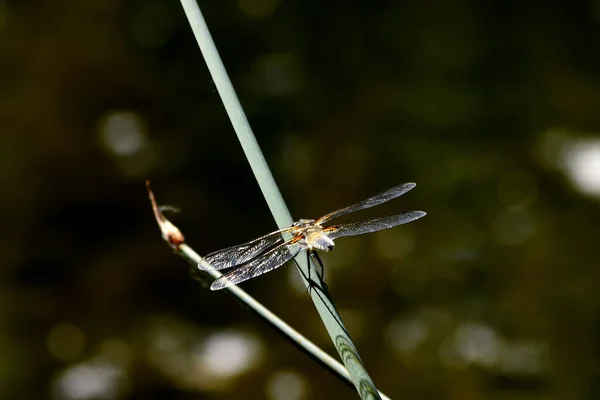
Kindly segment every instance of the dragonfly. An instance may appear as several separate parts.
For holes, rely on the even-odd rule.
[[[375,232],[411,222],[427,215],[422,211],[412,211],[365,221],[333,225],[326,227],[322,226],[327,222],[344,215],[379,205],[402,195],[414,188],[416,183],[404,183],[352,205],[327,214],[316,220],[310,219],[301,219],[289,227],[275,231],[246,243],[227,248],[211,253],[204,257],[208,264],[199,264],[198,268],[204,270],[220,270],[234,268],[213,282],[210,290],[219,290],[245,281],[254,278],[281,266],[303,251],[318,257],[316,250],[328,252],[334,249],[335,245],[334,240],[341,237],[354,236]]]

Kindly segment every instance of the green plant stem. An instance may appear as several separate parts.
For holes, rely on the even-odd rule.
[[[286,323],[238,286],[234,285],[225,288],[224,291],[228,292],[233,296],[241,303],[252,311],[282,334],[295,345],[305,352],[322,365],[339,379],[352,387],[353,383],[347,371],[344,366]],[[205,262],[192,248],[185,244],[181,244],[176,250],[179,255],[192,265],[196,266]],[[200,270],[196,269],[196,273],[206,274],[210,275],[213,279],[217,279],[223,275],[217,270]],[[391,400],[386,395],[380,392],[380,395],[383,400]]]
[[[208,29],[207,25],[197,4],[194,0],[180,0],[208,67],[242,147],[278,227],[282,229],[291,225],[293,220],[282,197],[237,97]],[[325,291],[320,288],[315,290],[312,283],[307,281],[304,277],[319,276],[312,260],[307,262],[302,252],[296,259],[303,280],[309,292],[319,314],[342,360],[357,391],[362,399],[380,399],[379,393],[368,374],[356,349],[333,303]]]

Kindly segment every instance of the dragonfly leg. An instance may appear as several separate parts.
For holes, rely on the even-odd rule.
[[[324,266],[321,260],[316,251],[311,251],[310,254],[317,262],[317,264],[320,268],[320,272],[319,276],[322,281],[324,278]]]
[[[318,282],[311,279],[311,275],[310,258],[312,255],[307,250],[306,254],[307,258],[307,269],[308,273],[304,274],[302,270],[299,267],[298,269],[306,281],[308,282],[307,291],[308,293],[313,288],[319,288],[322,290],[327,288],[325,284],[321,278],[321,274],[317,273],[319,280]],[[319,258],[318,263],[323,271],[323,265]]]
[[[316,251],[312,251],[310,255],[314,258],[316,259],[317,263],[321,269],[319,279],[324,289],[325,290],[329,289],[324,281],[324,266],[317,252]]]
[[[307,251],[306,253],[307,259],[306,258],[307,265],[306,263],[307,267],[308,274],[307,281],[310,282],[311,282],[311,278],[310,275],[311,271],[310,264],[310,251]]]
[[[313,285],[310,275],[311,271],[310,264],[310,255],[308,250],[306,253],[307,258],[306,263],[308,274],[308,276],[305,276],[306,279],[308,283],[307,289],[307,293],[310,293],[310,289],[311,289]]]
[[[301,268],[298,267],[299,272],[301,273],[304,279],[308,282],[307,290],[308,294],[312,288],[316,286],[315,282],[311,280],[310,274],[311,270],[310,265],[310,255],[308,251],[306,252],[307,260],[307,269],[308,273],[305,275]]]

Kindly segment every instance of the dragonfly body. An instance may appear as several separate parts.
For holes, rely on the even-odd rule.
[[[281,229],[244,244],[230,247],[207,255],[205,259],[214,269],[218,270],[237,267],[218,279],[211,285],[211,290],[217,290],[255,277],[281,266],[302,251],[331,251],[335,248],[334,240],[340,237],[357,235],[374,232],[410,222],[425,216],[426,212],[418,211],[413,211],[366,221],[323,227],[325,222],[343,215],[378,205],[400,196],[415,187],[415,183],[404,183],[353,205],[330,213],[316,220],[308,219],[301,219],[288,228]],[[198,268],[207,269],[205,265],[199,263]],[[292,237],[287,239],[283,236]]]

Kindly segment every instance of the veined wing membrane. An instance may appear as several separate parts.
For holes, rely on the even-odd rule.
[[[262,255],[224,275],[211,284],[211,290],[219,290],[232,285],[237,284],[270,271],[282,265],[298,254],[301,251],[306,249],[306,246],[298,243],[298,238],[292,238],[287,242],[275,248],[270,250]]]
[[[283,243],[284,239],[282,234],[293,229],[291,227],[280,230],[271,233],[246,243],[234,246],[211,253],[203,258],[216,270],[221,270],[243,264],[254,258],[268,249],[279,244]],[[210,269],[205,265],[199,264],[197,268],[204,270]]]
[[[413,211],[396,215],[379,218],[371,220],[346,224],[336,225],[326,228],[324,230],[328,237],[332,239],[347,236],[352,236],[379,231],[390,228],[416,220],[426,215],[426,213],[421,211]]]
[[[316,221],[317,224],[321,224],[331,219],[339,217],[346,214],[378,205],[400,196],[413,189],[416,185],[415,183],[405,183],[387,190],[387,191],[380,193],[353,205],[341,209],[327,214]]]

